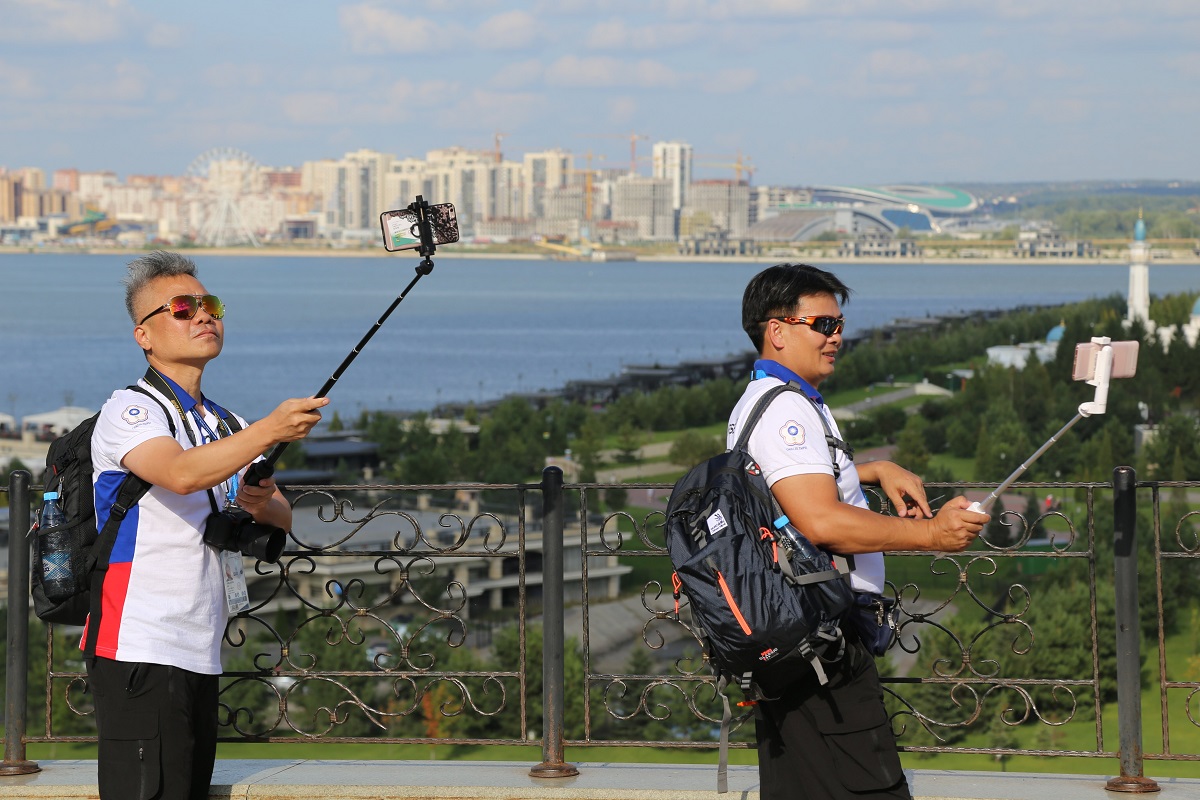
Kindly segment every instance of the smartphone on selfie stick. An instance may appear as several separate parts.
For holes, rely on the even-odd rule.
[[[316,394],[315,398],[325,397],[343,373],[419,280],[433,271],[434,265],[432,258],[438,245],[453,243],[459,241],[459,232],[454,207],[448,203],[431,205],[419,194],[413,203],[403,209],[385,212],[380,216],[385,248],[388,252],[415,250],[423,259],[416,269],[416,275],[352,350]],[[275,445],[263,460],[251,463],[242,479],[244,484],[257,485],[274,474],[274,466],[290,442],[282,442]]]
[[[1056,433],[982,501],[970,504],[969,510],[988,513],[999,496],[1005,491],[1052,445],[1082,418],[1105,413],[1110,379],[1131,377],[1135,375],[1139,345],[1137,341],[1112,341],[1107,337],[1093,337],[1089,342],[1076,344],[1072,380],[1084,381],[1097,388],[1092,401],[1081,404],[1075,417]]]

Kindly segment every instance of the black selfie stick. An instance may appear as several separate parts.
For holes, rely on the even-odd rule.
[[[319,399],[327,396],[333,386],[378,330],[421,278],[431,273],[434,267],[432,255],[437,251],[429,216],[430,204],[419,194],[415,201],[406,208],[414,215],[421,243],[416,252],[424,258],[415,269],[416,275],[357,344],[314,396]],[[242,479],[244,484],[258,486],[263,479],[271,477],[274,473],[274,466],[290,442],[280,442],[273,447],[262,461],[252,462]]]

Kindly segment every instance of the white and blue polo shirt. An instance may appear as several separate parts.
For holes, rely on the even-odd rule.
[[[166,664],[202,674],[221,673],[220,648],[227,617],[223,574],[219,552],[201,541],[206,521],[213,509],[206,491],[180,495],[154,485],[124,517],[116,537],[102,593],[102,614],[97,639],[96,655],[120,661]],[[185,413],[181,417],[170,400],[143,379],[138,384],[161,401],[162,407],[141,393],[126,389],[116,390],[103,407],[92,437],[93,478],[95,490],[97,528],[103,527],[126,473],[120,462],[132,450],[152,438],[173,436],[163,408],[174,419],[175,439],[185,450],[193,446],[184,426],[188,424],[198,443],[207,439],[191,417],[194,407],[212,431],[218,430],[218,419],[206,403],[197,404],[183,389],[173,386]],[[216,501],[223,504],[222,490],[218,486]]]

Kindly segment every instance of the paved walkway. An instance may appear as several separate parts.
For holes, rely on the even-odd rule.
[[[218,761],[209,800],[292,800],[318,798],[322,800],[425,800],[433,798],[454,798],[458,800],[512,800],[558,798],[565,800],[715,800],[716,769],[709,765],[580,763],[577,777],[546,779],[529,777],[530,764],[513,762],[250,760]],[[914,800],[1110,800],[1118,796],[1105,791],[1105,776],[912,770],[907,773]],[[0,798],[93,798],[97,797],[95,761],[44,761],[41,772],[27,776],[0,777]],[[729,800],[758,800],[757,769],[753,766],[731,766],[729,772]],[[1161,800],[1200,800],[1200,780],[1175,778],[1159,780]]]

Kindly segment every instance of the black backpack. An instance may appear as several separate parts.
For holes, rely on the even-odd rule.
[[[733,449],[697,465],[675,484],[666,508],[665,539],[674,570],[673,581],[677,616],[681,591],[686,596],[708,660],[717,677],[724,708],[721,736],[721,765],[718,775],[718,790],[726,792],[725,770],[730,712],[725,687],[736,683],[751,700],[773,697],[790,683],[814,671],[822,685],[827,681],[821,662],[840,659],[844,646],[839,622],[855,602],[847,571],[791,525],[768,486],[759,467],[747,450],[750,434],[771,402],[784,392],[800,390],[786,384],[767,391],[747,417]],[[830,448],[845,446],[832,433],[821,416]]]
[[[95,640],[99,629],[101,589],[118,529],[126,514],[150,488],[151,484],[129,472],[123,480],[104,528],[97,531],[91,452],[92,433],[99,417],[97,413],[49,445],[42,482],[47,491],[57,490],[66,522],[61,527],[31,530],[34,545],[31,567],[31,592],[37,617],[52,624],[83,625],[92,614],[83,651],[88,655],[94,654]],[[42,545],[44,536],[64,528],[69,532],[70,560],[76,593],[66,599],[55,601],[48,598],[43,587]],[[175,426],[171,415],[153,395],[138,386],[127,387],[146,395],[162,407],[174,436]]]

